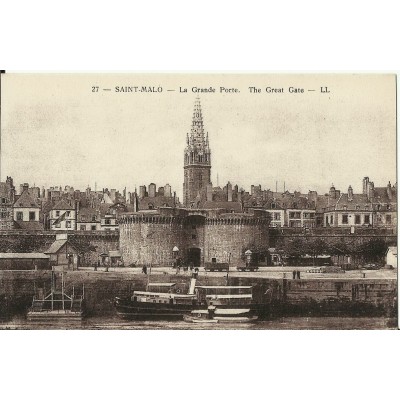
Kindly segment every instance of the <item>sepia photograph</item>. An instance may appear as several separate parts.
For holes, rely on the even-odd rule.
[[[0,330],[398,330],[397,263],[396,74],[304,73],[300,74],[220,73],[28,73],[2,71],[1,76],[0,177]]]

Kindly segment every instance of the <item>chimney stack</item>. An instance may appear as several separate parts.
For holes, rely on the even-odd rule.
[[[353,190],[351,186],[351,184],[348,188],[348,200],[351,201],[353,200]]]
[[[387,194],[390,201],[392,201],[393,197],[392,187],[390,181],[389,182],[387,186]]]

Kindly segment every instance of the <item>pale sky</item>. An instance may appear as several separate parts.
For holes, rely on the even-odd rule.
[[[156,183],[158,187],[169,183],[182,199],[183,169],[183,152],[190,127],[195,97],[192,87],[215,88],[216,93],[200,93],[205,130],[209,132],[212,155],[212,184],[223,186],[228,180],[250,191],[251,184],[274,190],[278,180],[278,190],[283,190],[283,181],[289,191],[299,190],[306,193],[310,190],[326,193],[332,183],[343,191],[351,184],[355,192],[361,192],[362,177],[367,176],[379,187],[396,181],[396,102],[395,75],[320,75],[182,74],[8,74],[2,75],[2,128],[1,181],[11,175],[16,185],[25,182],[42,186],[70,185],[83,190],[89,185],[98,189],[105,187],[131,191],[143,184]],[[162,93],[116,93],[115,86],[162,87]],[[237,88],[240,93],[220,93],[220,87]],[[303,93],[288,93],[289,86],[305,89]],[[266,87],[283,89],[284,93],[266,93]],[[261,89],[261,93],[253,94],[248,90],[251,85]],[[92,93],[92,86],[99,86],[99,92]],[[321,87],[328,87],[329,93],[321,93]],[[187,93],[180,93],[179,87],[187,88]]]

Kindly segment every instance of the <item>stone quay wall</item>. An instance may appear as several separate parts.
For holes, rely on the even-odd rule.
[[[386,279],[345,279],[333,278],[296,280],[237,276],[218,276],[207,274],[200,274],[196,285],[252,285],[254,300],[258,303],[272,304],[272,314],[279,315],[293,314],[301,316],[308,315],[309,311],[328,310],[331,304],[336,304],[335,310],[340,310],[345,313],[352,311],[365,311],[365,315],[372,315],[377,310],[384,314],[396,313],[397,307],[397,281]],[[153,274],[149,275],[133,273],[72,271],[68,271],[63,274],[66,288],[74,286],[79,291],[84,284],[87,310],[89,315],[100,315],[114,312],[113,303],[115,296],[130,296],[134,290],[145,290],[148,281],[153,282],[167,282],[176,283],[183,294],[189,290],[190,276],[181,274]],[[6,298],[11,310],[11,314],[26,311],[31,304],[35,290],[42,288],[46,290],[50,290],[51,271],[0,271],[0,297]]]

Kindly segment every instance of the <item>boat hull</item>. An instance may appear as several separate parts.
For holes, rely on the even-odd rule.
[[[194,309],[194,305],[188,304],[169,304],[145,302],[135,302],[129,299],[116,298],[114,304],[117,314],[120,318],[127,319],[145,320],[154,319],[156,320],[163,319],[171,320],[169,319],[181,320],[183,319],[183,315],[189,313]]]
[[[62,311],[58,310],[44,310],[42,311],[28,311],[27,317],[28,321],[82,321],[83,317],[83,312],[78,312],[67,310]]]

